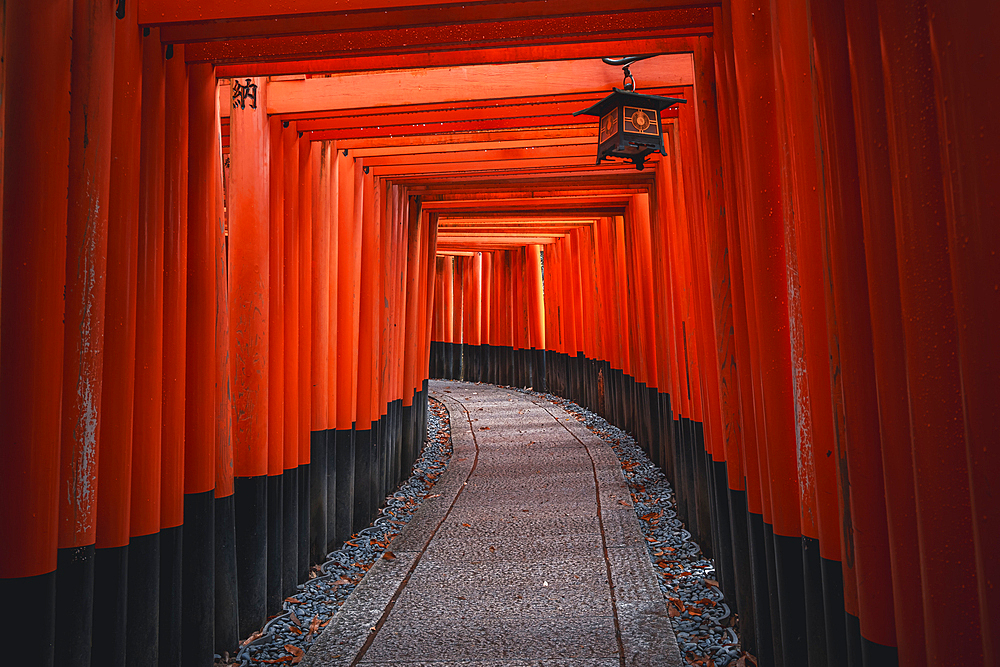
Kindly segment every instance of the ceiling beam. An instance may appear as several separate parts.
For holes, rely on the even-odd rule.
[[[491,100],[589,92],[605,93],[620,84],[620,71],[595,60],[572,60],[532,63],[521,63],[377,72],[365,74],[341,74],[315,79],[268,82],[268,114],[288,114],[335,109],[366,108],[407,104],[445,103],[467,100]],[[672,54],[654,57],[646,61],[643,75],[644,87],[672,87],[690,85],[693,80],[693,61],[690,54]]]

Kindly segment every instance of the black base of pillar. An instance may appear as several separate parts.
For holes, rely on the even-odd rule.
[[[309,464],[302,464],[297,468],[298,478],[298,557],[296,583],[307,581],[311,564],[310,559],[310,483],[311,472]]]
[[[159,642],[159,660],[158,667],[181,667],[182,607],[182,583],[184,526],[177,526],[160,530]]]
[[[282,509],[283,513],[282,574],[282,598],[292,595],[296,589],[298,579],[298,468],[290,468],[283,471],[283,502]]]
[[[214,499],[215,519],[215,653],[234,655],[240,641],[239,626],[239,612],[237,586],[236,539],[235,516],[235,501],[234,494]]]
[[[859,617],[852,614],[845,614],[847,637],[847,650],[848,656],[846,664],[849,667],[862,667],[863,663],[862,642]]]
[[[58,549],[56,577],[55,659],[56,665],[72,667],[88,667],[91,663],[91,644],[94,596],[94,570],[95,548],[94,545]]]
[[[41,575],[0,579],[0,641],[3,647],[3,659],[6,664],[50,667],[54,666],[56,623],[56,589],[57,575],[54,571]]]
[[[283,474],[268,475],[266,479],[267,515],[267,540],[266,549],[267,553],[266,570],[267,574],[266,591],[266,603],[265,608],[267,617],[273,615],[281,610],[283,598],[283,542],[284,538],[283,521],[284,516],[283,505],[284,496],[283,489]]]
[[[160,533],[154,533],[149,535],[131,537],[128,552],[128,577],[126,643],[126,661],[128,665],[156,664],[159,651],[159,643]]]
[[[327,430],[310,431],[310,462],[309,466],[310,482],[310,501],[309,556],[310,564],[320,563],[324,562],[327,551],[327,478]]]
[[[806,612],[803,567],[804,558],[802,536],[792,537],[774,534],[775,569],[780,612],[782,649],[785,665],[808,665],[808,655],[806,635]]]
[[[126,665],[125,641],[126,637],[128,574],[128,545],[119,547],[100,548],[95,551],[95,563],[94,590],[101,593],[94,597],[93,628],[91,650],[91,664],[95,666],[122,667]],[[9,599],[1,595],[0,599]]]
[[[824,616],[822,575],[821,566],[820,547],[818,539],[806,537],[802,537],[803,571],[805,606],[806,639],[809,665],[826,665],[827,648],[826,643],[826,626]]]
[[[213,663],[215,628],[215,531],[214,490],[199,493],[186,494],[184,498],[184,526],[185,540],[183,546],[182,564],[181,663],[185,667],[212,667]]]
[[[337,429],[336,434],[336,463],[337,479],[336,490],[337,494],[335,506],[336,518],[336,533],[334,537],[332,550],[338,549],[346,540],[350,539],[353,529],[355,454],[355,430],[351,429]]]
[[[326,513],[327,521],[325,550],[327,554],[338,547],[336,543],[337,523],[337,429],[326,429]]]
[[[762,514],[748,513],[748,520],[753,597],[756,636],[755,640],[757,651],[756,656],[760,665],[775,665],[775,648],[772,632],[768,567],[767,563],[768,557],[767,539]]]
[[[239,619],[238,631],[241,638],[247,637],[261,627],[266,619],[267,549],[267,482],[265,474],[251,477],[235,477],[234,482],[234,493]]]
[[[356,533],[370,524],[372,469],[375,454],[372,444],[372,435],[371,424],[366,428],[356,428],[355,436],[354,501],[352,523],[352,533]]]

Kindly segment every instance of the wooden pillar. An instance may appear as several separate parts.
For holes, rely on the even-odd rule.
[[[227,200],[229,213],[229,287],[232,309],[230,333],[232,362],[235,366],[233,393],[233,427],[234,481],[240,637],[248,636],[262,625],[266,617],[267,521],[268,406],[269,236],[269,206],[270,144],[268,133],[266,79],[256,78],[246,84],[234,79],[231,115],[230,181]],[[240,86],[246,86],[255,97],[239,100]]]
[[[360,194],[360,168],[356,168],[354,158],[340,151],[336,156],[338,173],[338,248],[337,269],[338,275],[337,298],[337,402],[336,406],[337,452],[337,540],[341,542],[363,525],[358,525],[359,517],[355,518],[356,472],[357,457],[356,426],[358,391],[358,357],[360,305],[359,290],[361,267],[361,211],[357,201]]]
[[[0,592],[4,617],[12,620],[0,631],[14,661],[42,665],[52,665],[55,624],[55,588],[59,519],[60,409],[63,368],[63,326],[66,255],[68,165],[70,153],[70,73],[73,3],[66,0],[38,7],[23,3],[7,9],[5,72],[5,88],[19,92],[5,101],[2,292],[0,296],[0,406],[0,419],[7,444],[7,459],[0,474],[0,498],[6,510],[0,520],[0,537],[7,546],[0,557]]]
[[[165,72],[164,50],[159,38],[159,31],[154,29],[142,39],[142,123],[139,178],[139,252],[137,292],[136,359],[134,402],[130,535],[128,562],[128,614],[126,655],[128,663],[157,661],[158,651],[160,551],[163,325],[164,192]]]
[[[182,581],[184,502],[184,446],[186,385],[185,374],[187,288],[188,158],[189,136],[189,83],[183,45],[168,46],[165,77],[165,173],[164,230],[162,407],[161,446],[161,505],[160,624],[159,665],[165,667],[181,665]]]
[[[311,409],[312,319],[312,284],[311,280],[313,215],[312,210],[312,152],[320,150],[307,136],[299,135],[297,175],[298,186],[299,284],[299,364],[298,368],[299,396],[299,420],[295,446],[298,453],[298,552],[296,581],[304,581],[307,577],[311,563],[309,558],[310,504]]]
[[[339,276],[338,264],[339,250],[339,174],[336,141],[328,143],[325,157],[322,161],[325,171],[323,198],[329,221],[328,276],[328,309],[329,315],[327,343],[327,376],[325,381],[327,389],[326,484],[327,548],[324,554],[340,547],[343,542],[336,539],[337,533],[337,474],[336,470],[337,454],[336,408],[338,399],[337,376],[338,342],[339,329],[337,315],[337,307]]]
[[[92,624],[98,446],[100,426],[107,247],[108,201],[110,182],[114,52],[104,46],[114,42],[114,17],[110,4],[74,2],[69,147],[69,177],[66,255],[65,337],[62,385],[62,411],[59,498],[59,537],[56,633],[56,663],[63,665],[89,665]]]
[[[209,64],[196,64],[189,67],[187,204],[186,321],[184,442],[184,533],[182,576],[182,625],[181,652],[183,664],[207,667],[214,652],[215,604],[215,490],[216,431],[220,398],[216,385],[221,359],[228,349],[228,340],[218,340],[216,314],[220,296],[216,285],[217,243],[223,232],[217,212],[221,192],[217,188],[221,167],[219,163],[220,139],[216,134],[216,119],[218,115],[217,87],[213,67]]]
[[[285,267],[284,176],[282,125],[280,118],[273,116],[268,119],[267,136],[270,149],[268,239],[269,295],[268,342],[268,402],[266,497],[267,495],[267,557],[266,614],[272,615],[280,612],[283,595],[284,492],[283,488],[285,419],[286,394],[285,389],[285,345],[284,336],[286,313]]]
[[[283,123],[281,134],[283,178],[284,266],[284,316],[283,325],[284,347],[284,410],[282,506],[283,543],[282,562],[282,597],[292,595],[298,582],[297,570],[298,556],[298,455],[300,400],[300,357],[299,342],[300,320],[299,287],[300,263],[299,178],[299,144],[296,125],[293,120],[287,126]]]
[[[973,664],[982,660],[982,637],[970,497],[954,299],[952,292],[944,178],[940,152],[929,149],[940,141],[935,98],[932,51],[924,1],[878,1],[879,35],[881,42],[887,124],[904,339],[921,570],[923,575],[923,606],[928,665]],[[963,614],[949,613],[949,606],[969,611]]]
[[[998,102],[996,86],[984,85],[979,72],[998,72],[998,52],[993,43],[1000,20],[997,4],[969,5],[928,0],[927,13],[944,184],[952,289],[957,320],[958,350],[966,448],[968,461],[984,659],[982,664],[995,664],[1000,658],[1000,565],[994,555],[1000,548],[1000,516],[990,491],[1000,460],[995,443],[1000,441],[1000,416],[995,398],[995,379],[1000,376],[1000,358],[993,334],[1000,329],[1000,292],[989,276],[1000,276],[1000,244],[995,223],[1000,205],[994,184],[998,182],[998,134],[981,130],[994,120]]]
[[[312,302],[312,332],[310,454],[310,563],[321,562],[327,552],[327,430],[329,426],[329,385],[330,309],[330,232],[331,224],[330,188],[331,142],[319,142],[312,152],[312,255],[311,268]]]

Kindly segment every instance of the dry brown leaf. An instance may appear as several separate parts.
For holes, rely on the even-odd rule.
[[[460,525],[471,528],[471,525],[467,523],[463,523]]]
[[[301,604],[300,600],[294,597],[289,597],[284,600],[287,602],[295,603],[297,604]]]
[[[293,610],[289,612],[290,616],[290,620],[296,625],[301,627],[301,622],[295,614]]]
[[[304,650],[294,645],[286,644],[284,647],[288,652],[292,654],[291,664],[298,664],[303,659],[304,655]]]
[[[387,550],[383,554],[382,558],[386,560],[391,561],[396,559],[396,556],[392,552]]]
[[[296,626],[292,625],[293,626],[289,626],[289,630],[293,633],[297,635],[301,635],[303,631]]]
[[[308,633],[307,637],[308,636],[318,632],[320,625],[320,619],[318,615],[314,615],[309,627]]]
[[[718,587],[719,586],[719,582],[717,580],[705,578],[704,581],[705,585],[710,586]]]

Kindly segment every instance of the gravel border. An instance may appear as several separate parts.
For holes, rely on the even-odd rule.
[[[513,387],[504,388],[546,399],[572,414],[592,432],[610,445],[621,463],[623,475],[631,493],[634,509],[647,544],[647,551],[658,576],[659,587],[667,603],[668,610],[681,654],[689,664],[705,667],[723,667],[737,662],[743,655],[734,626],[736,619],[732,614],[716,579],[714,562],[705,556],[677,516],[672,488],[661,469],[652,462],[630,434],[608,422],[603,418],[571,401],[556,395]]]
[[[224,660],[217,655],[216,665],[238,664],[247,667],[260,667],[277,664],[298,664],[322,631],[331,621],[365,574],[383,554],[391,540],[399,534],[449,464],[452,451],[451,432],[447,409],[437,399],[429,398],[426,439],[423,450],[413,466],[411,476],[390,496],[372,525],[355,534],[339,549],[328,554],[326,562],[312,566],[309,580],[297,586],[297,592],[283,601],[283,612],[273,617],[258,631],[243,641],[235,658]]]
[[[710,667],[733,665],[743,656],[734,626],[736,621],[716,580],[714,562],[705,556],[677,516],[672,490],[661,469],[652,463],[631,435],[577,404],[556,395],[513,387],[499,387],[542,398],[568,411],[612,448],[619,460],[647,546],[647,551],[658,578],[682,656],[689,664]],[[390,497],[373,525],[353,536],[341,549],[330,553],[326,563],[313,566],[309,581],[298,586],[298,592],[283,602],[284,612],[269,620],[262,629],[244,641],[236,658],[215,663],[260,667],[275,664],[297,664],[367,572],[406,523],[447,466],[453,449],[447,409],[435,399],[429,398],[427,441],[410,478]]]

